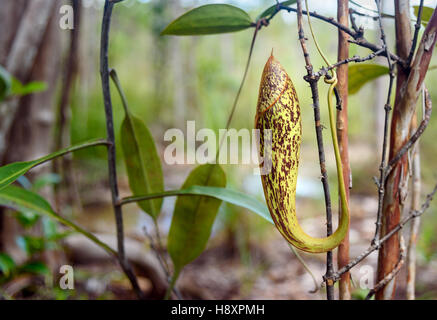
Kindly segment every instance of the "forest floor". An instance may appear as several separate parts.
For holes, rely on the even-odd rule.
[[[262,234],[262,240],[250,234],[242,245],[239,233],[243,228],[232,231],[221,229],[215,232],[206,250],[193,262],[186,266],[178,282],[178,287],[185,299],[325,299],[326,295],[324,288],[319,288],[314,294],[315,282],[296,257],[280,234],[269,224]],[[115,266],[82,265],[84,275],[82,288],[91,296],[110,299],[127,298],[134,298],[129,291],[129,286]],[[374,216],[377,201],[371,197],[353,197],[351,204],[351,210],[354,214],[351,224],[350,238],[351,246],[351,257],[355,257],[368,247],[374,231]],[[376,275],[377,254],[373,253],[360,264],[352,270],[353,288],[353,298],[362,300],[373,285]],[[419,255],[417,273],[417,298],[432,299],[437,298],[437,261],[424,262]],[[325,254],[310,254],[299,252],[316,278],[319,286],[325,271]],[[320,218],[309,217],[301,219],[303,228],[309,233],[319,235],[323,232],[323,225]],[[405,299],[405,291],[406,275],[404,266],[398,277],[397,299]],[[145,291],[151,293],[152,287],[150,281],[146,278],[140,278],[140,283]],[[135,237],[141,239],[141,235],[137,233]],[[142,239],[147,244],[147,237]],[[106,229],[108,225],[99,227]],[[128,220],[128,225],[133,223]]]

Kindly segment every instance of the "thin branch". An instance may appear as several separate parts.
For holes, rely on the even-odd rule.
[[[162,248],[161,244],[159,243],[160,241],[159,231],[157,231],[158,245],[156,247],[155,242],[151,234],[149,234],[145,226],[143,228],[144,235],[145,234],[149,240],[150,246],[160,264],[160,265],[164,272],[166,276],[168,284],[169,282],[170,284],[171,279],[169,267],[166,261],[164,256],[161,254]],[[174,286],[173,291],[179,300],[183,300],[182,296],[179,290]]]
[[[316,293],[320,288],[315,276],[308,265],[307,265],[305,261],[294,246],[287,242],[291,250],[296,257],[299,261],[303,267],[305,269],[312,279],[314,283],[314,289],[309,291],[309,293]]]
[[[358,7],[367,11],[375,13],[378,13],[378,11],[365,7],[356,2],[352,0],[349,0],[349,2]],[[395,18],[395,16],[393,15],[388,14],[384,13],[381,13],[381,17],[384,18]],[[373,16],[369,16],[369,17],[374,18]],[[377,16],[375,20],[378,19]]]
[[[380,236],[383,205],[384,196],[385,192],[385,181],[387,174],[386,164],[387,158],[388,141],[389,125],[389,115],[392,108],[391,105],[391,98],[393,87],[395,75],[394,74],[394,66],[391,60],[391,57],[386,40],[384,29],[382,24],[381,11],[381,3],[379,0],[375,0],[378,10],[378,17],[380,32],[381,39],[383,46],[386,52],[387,62],[389,69],[389,73],[390,77],[386,103],[384,107],[385,112],[383,140],[381,161],[379,169],[380,173],[380,176],[378,184],[378,200],[377,219],[376,223],[375,232],[372,242],[373,244],[378,241]]]
[[[378,21],[378,16],[375,16],[368,14],[360,12],[352,8],[348,10],[352,18],[354,14],[355,15],[363,17],[368,18],[369,18],[376,21],[377,19]],[[355,28],[354,29],[355,31]]]
[[[362,33],[357,32],[338,22],[334,18],[321,15],[315,12],[309,12],[310,17],[311,16],[318,19],[328,23],[334,26],[338,29],[346,33],[351,36],[355,40],[349,40],[350,42],[355,44],[366,48],[374,52],[380,51],[383,47],[374,44],[369,42],[364,38]],[[288,12],[298,12],[298,9],[282,5],[278,8],[281,10],[284,10]],[[392,53],[389,53],[391,60],[401,63],[403,65],[406,63],[396,55]],[[384,57],[388,52],[385,50],[379,54]],[[302,14],[308,14],[305,10],[302,10]]]
[[[378,13],[378,11],[368,8],[360,4],[355,1],[351,0],[349,0],[349,2],[358,7],[367,11],[373,12],[374,13]]]
[[[303,77],[310,85],[312,93],[314,117],[319,158],[321,173],[321,179],[323,187],[325,202],[327,225],[327,234],[328,236],[332,234],[332,217],[331,200],[326,167],[325,162],[325,155],[323,141],[322,127],[320,119],[320,110],[318,88],[318,83],[319,77],[313,76],[313,69],[307,49],[303,28],[302,17],[302,5],[300,0],[297,0],[298,35],[306,64],[307,76]],[[328,251],[327,254],[326,280],[327,294],[327,300],[334,300],[334,287],[332,282],[328,280],[333,273],[333,260],[332,251]]]
[[[336,272],[330,279],[334,282],[339,280],[342,274],[348,271],[363,260],[374,251],[380,249],[381,245],[402,229],[406,223],[413,219],[422,215],[429,207],[432,200],[434,196],[437,191],[437,183],[433,190],[426,197],[426,199],[419,210],[413,210],[395,227],[376,243],[372,244],[369,248],[364,251],[347,265],[341,269]]]
[[[349,14],[352,28],[356,33],[360,32],[363,33],[363,29],[358,27],[356,23],[356,22],[355,18],[353,14],[353,10],[351,9],[349,9]]]
[[[104,10],[101,35],[100,66],[101,77],[105,111],[107,134],[107,139],[112,143],[108,148],[108,164],[109,182],[111,190],[112,200],[115,216],[117,237],[118,259],[122,269],[128,278],[138,298],[142,299],[144,296],[139,286],[135,275],[130,264],[127,260],[125,254],[122,209],[119,203],[119,195],[117,179],[116,165],[115,138],[113,124],[112,106],[109,82],[109,66],[108,57],[109,35],[112,12],[114,3],[120,1],[114,1],[106,0]]]
[[[405,154],[409,150],[413,147],[416,142],[424,132],[429,122],[432,111],[432,103],[429,92],[426,88],[424,91],[425,98],[424,96],[425,102],[425,111],[424,116],[419,126],[415,132],[399,151],[395,156],[391,159],[386,168],[386,175],[388,175],[393,169],[396,164]]]
[[[386,51],[383,47],[382,49],[379,50],[368,55],[369,56],[362,57],[355,55],[346,59],[337,62],[337,63],[333,64],[328,67],[323,67],[317,72],[313,75],[321,77],[328,75],[329,71],[338,67],[342,65],[347,64],[352,62],[357,63],[368,61],[373,59],[377,56]]]
[[[406,63],[407,66],[410,66],[412,60],[414,55],[418,40],[419,32],[421,25],[422,18],[423,6],[424,0],[421,0],[420,3],[418,10],[417,19],[416,21],[414,34],[412,43],[409,55],[408,56]]]
[[[146,227],[144,225],[143,230],[143,231],[146,236],[149,240],[150,246],[161,266],[167,277],[168,279],[170,276],[168,265],[164,259],[164,258],[160,253],[160,249],[156,246],[152,235],[148,232]]]

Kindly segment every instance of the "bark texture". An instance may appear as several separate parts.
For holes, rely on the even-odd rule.
[[[417,103],[435,45],[437,28],[437,15],[435,10],[424,32],[411,66],[398,66],[396,95],[391,125],[389,159],[393,159],[409,138],[411,126]],[[384,236],[400,222],[400,216],[408,188],[408,157],[406,153],[390,173],[387,179],[384,198],[381,235]],[[409,54],[411,43],[410,12],[408,0],[397,0],[395,4],[396,26],[396,45],[398,54],[401,58],[406,60]],[[384,244],[379,252],[378,265],[378,281],[380,281],[394,269],[399,260],[399,235],[395,234]],[[376,293],[376,299],[393,299],[395,294],[396,277]]]
[[[337,133],[342,163],[343,171],[344,183],[346,187],[346,193],[348,204],[349,200],[351,181],[351,175],[349,158],[348,137],[348,65],[344,64],[337,68],[337,72],[338,82],[337,87],[341,100],[341,110],[337,110]],[[345,32],[338,30],[338,61],[344,60],[349,57],[349,45],[348,40],[349,36]],[[349,232],[338,248],[338,269],[340,269],[349,263]],[[339,282],[339,298],[342,300],[350,300],[351,294],[350,273],[346,272],[342,276]],[[337,0],[337,18],[339,23],[348,26],[349,22],[349,9],[347,0]],[[339,218],[341,215],[341,206],[339,206]]]
[[[32,81],[41,81],[46,82],[48,87],[46,91],[10,100],[0,106],[0,157],[2,164],[18,161],[23,161],[37,158],[51,152],[51,145],[46,141],[51,141],[53,118],[53,106],[56,83],[59,71],[60,43],[60,29],[58,24],[59,14],[59,6],[63,4],[55,0],[35,0],[31,1],[3,0],[0,9],[0,18],[2,22],[2,31],[0,35],[0,61],[11,74],[24,83]],[[3,250],[9,253],[19,262],[25,258],[22,253],[16,246],[15,236],[21,229],[14,218],[3,213],[0,217],[2,226],[0,243]],[[31,177],[37,175],[46,170],[49,166],[43,166],[32,171]],[[48,191],[45,196],[50,196]]]

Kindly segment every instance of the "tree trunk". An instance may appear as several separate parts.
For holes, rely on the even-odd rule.
[[[400,192],[399,188],[400,182],[406,178],[408,171],[407,157],[403,157],[396,168],[387,180],[383,205],[383,210],[381,232],[381,236],[383,236],[399,223],[401,210]],[[406,60],[409,54],[412,40],[410,22],[410,5],[409,0],[397,0],[395,4],[396,49],[399,57]],[[408,133],[402,137],[396,129],[397,127],[402,130],[403,125],[400,124],[401,112],[399,105],[401,100],[401,89],[404,85],[408,76],[408,70],[398,64],[397,69],[396,96],[393,111],[391,126],[389,160],[399,150],[408,137]],[[397,233],[384,244],[379,252],[378,265],[378,281],[382,280],[385,276],[391,272],[396,265],[399,259],[399,235]],[[376,299],[393,299],[396,285],[396,277],[383,288],[376,293]],[[409,131],[409,124],[404,130]]]
[[[58,23],[59,2],[54,0],[41,0],[27,1],[3,0],[0,9],[0,17],[6,17],[10,15],[22,18],[14,19],[7,19],[2,21],[3,31],[1,35],[0,42],[2,49],[0,59],[10,73],[25,83],[31,81],[45,81],[48,87],[46,91],[11,100],[1,107],[0,140],[0,153],[3,164],[12,162],[29,160],[37,158],[51,152],[51,145],[46,142],[51,141],[53,118],[53,103],[59,67],[60,48],[59,43],[60,31]],[[15,239],[17,232],[20,232],[20,227],[14,218],[7,215],[2,215],[1,241],[3,249],[17,259],[18,263],[24,258],[16,246]],[[32,171],[32,177],[47,170],[48,166],[42,166]],[[45,196],[51,197],[47,189]]]
[[[351,175],[349,159],[348,138],[348,65],[344,64],[337,69],[338,82],[337,86],[341,99],[342,110],[337,111],[337,133],[341,157],[343,170],[344,183],[346,187],[346,192],[347,202],[349,203]],[[338,248],[338,268],[340,269],[349,263],[349,232]],[[349,50],[348,35],[340,30],[338,32],[338,61],[349,58]],[[339,296],[340,300],[350,300],[351,294],[350,273],[346,272],[342,276],[339,283]],[[340,23],[347,26],[349,21],[348,8],[348,0],[338,0],[337,18]],[[339,204],[339,218],[341,215],[341,207]]]
[[[417,101],[421,92],[422,85],[427,72],[436,41],[437,27],[437,15],[435,10],[424,32],[414,58],[410,66],[406,68],[398,65],[396,96],[391,125],[389,159],[393,159],[409,138],[413,118],[415,113]],[[382,226],[381,231],[383,237],[399,223],[401,211],[406,194],[408,171],[408,155],[405,154],[390,173],[386,181],[383,205]],[[410,9],[408,0],[399,0],[395,2],[396,28],[396,45],[398,54],[403,60],[408,57],[411,44]],[[399,234],[397,233],[384,243],[379,253],[378,262],[378,282],[393,270],[399,260]],[[395,293],[396,277],[376,293],[376,299],[392,299]]]

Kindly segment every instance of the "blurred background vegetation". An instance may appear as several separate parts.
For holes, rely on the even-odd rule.
[[[145,120],[152,132],[161,158],[168,143],[163,139],[166,129],[178,128],[186,132],[186,120],[196,120],[196,129],[209,128],[216,130],[224,127],[243,74],[253,30],[223,35],[188,37],[159,36],[164,27],[182,13],[193,7],[215,1],[177,0],[127,0],[116,6],[113,18],[109,56],[110,66],[116,69],[133,113]],[[313,285],[310,278],[302,269],[275,229],[257,216],[231,205],[223,204],[207,251],[187,269],[181,285],[188,283],[199,270],[207,270],[205,278],[197,281],[210,293],[202,293],[201,297],[232,298],[322,298],[323,294],[307,294]],[[260,77],[265,63],[272,51],[290,75],[297,90],[302,110],[303,138],[297,196],[297,211],[305,229],[314,236],[323,236],[325,218],[309,85],[302,79],[306,72],[298,39],[295,13],[280,13],[260,32],[255,45],[252,62],[231,127],[253,129]],[[351,257],[355,256],[371,242],[376,212],[377,190],[372,177],[378,174],[381,150],[383,109],[388,83],[388,75],[365,85],[357,94],[349,96],[349,123],[351,167],[353,175],[352,204]],[[102,13],[102,1],[83,1],[80,41],[79,74],[74,85],[71,107],[71,144],[106,135],[99,69],[100,24]],[[63,208],[89,229],[98,232],[113,232],[114,228],[107,183],[106,150],[99,148],[74,153],[74,167],[82,210]],[[437,205],[435,201],[423,217],[418,248],[418,298],[437,298],[437,233]],[[423,192],[430,190],[437,178],[436,150],[437,122],[434,114],[421,140]],[[264,202],[260,177],[253,174],[253,165],[224,165],[229,187],[254,195]],[[328,24],[314,20],[315,31],[319,42],[331,61],[336,61],[337,30]],[[135,204],[126,208],[126,233],[132,236],[143,236],[142,226],[152,226],[149,217],[142,214]],[[166,189],[178,189],[194,165],[168,166],[163,161]],[[334,158],[327,131],[325,131],[328,170],[335,213],[338,201]],[[244,8],[254,18],[275,1],[236,1],[219,1]],[[375,20],[363,17],[356,21],[365,27],[367,39],[378,42],[379,36]],[[335,1],[311,1],[311,6],[320,13],[336,17]],[[174,199],[165,198],[160,224],[164,232],[168,231]],[[323,272],[324,255],[304,256],[319,279]],[[118,95],[113,93],[115,132],[119,133],[123,112]],[[120,146],[117,153],[123,195],[130,195]],[[327,106],[324,98],[328,87],[320,82],[322,122],[328,128]],[[433,101],[437,101],[437,92],[433,85],[437,80],[437,71],[429,71],[426,81]],[[309,47],[315,69],[321,68],[323,63],[310,40]],[[389,42],[393,49],[394,20],[384,19]],[[234,258],[228,267],[221,261],[221,247],[230,250]],[[353,272],[356,297],[360,297],[360,267]],[[368,51],[351,44],[350,55],[367,56]],[[217,284],[217,277],[240,283],[237,291],[232,284]],[[372,255],[363,263],[373,266],[376,273],[376,256]],[[384,1],[384,12],[393,13],[392,2]],[[365,7],[374,8],[374,1],[360,1]],[[376,62],[384,64],[386,60],[377,58]],[[435,56],[430,66],[437,65]],[[435,5],[435,1],[427,1],[429,6]],[[398,286],[405,286],[403,278]],[[69,31],[63,31],[66,39]]]

